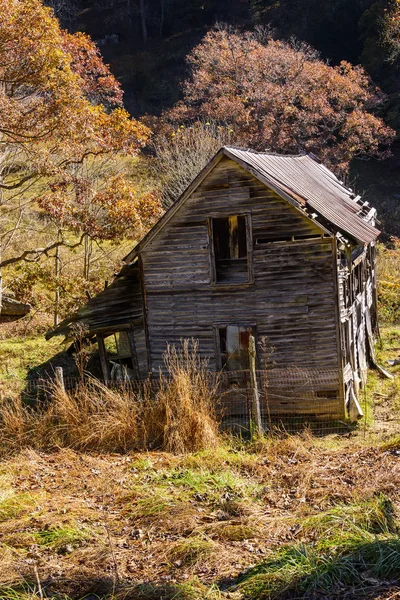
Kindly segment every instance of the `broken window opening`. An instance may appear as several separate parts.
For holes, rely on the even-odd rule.
[[[221,368],[227,371],[241,371],[249,369],[249,343],[250,335],[255,335],[255,327],[242,325],[229,325],[222,327],[218,327],[218,336]]]
[[[249,281],[248,257],[246,225],[246,216],[233,215],[228,217],[220,218],[213,218],[211,222],[212,226],[213,249],[213,253],[215,273],[214,281],[218,283],[240,283]]]

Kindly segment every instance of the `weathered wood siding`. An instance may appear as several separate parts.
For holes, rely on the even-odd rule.
[[[267,243],[277,238],[322,236],[323,231],[300,212],[232,161],[225,157],[214,169],[141,254],[147,307],[148,349],[152,370],[159,370],[167,342],[178,345],[181,339],[193,337],[198,338],[201,355],[210,359],[210,369],[217,369],[216,355],[215,328],[218,324],[255,324],[258,341],[265,336],[272,361],[277,368],[311,368],[336,370],[340,380],[336,312],[336,250],[331,237]],[[253,283],[236,285],[211,284],[210,254],[207,221],[211,217],[229,216],[235,214],[251,215],[252,239]],[[259,353],[259,366],[262,367],[262,353]],[[338,396],[342,395],[338,384]]]
[[[340,308],[340,321],[342,345],[342,363],[344,372],[345,392],[348,400],[351,389],[358,396],[360,384],[366,382],[367,362],[369,354],[368,327],[372,333],[376,328],[377,318],[376,293],[376,254],[374,245],[368,245],[364,249],[356,248],[352,251],[357,255],[355,259],[349,255],[346,262],[343,256],[338,255],[338,273]]]

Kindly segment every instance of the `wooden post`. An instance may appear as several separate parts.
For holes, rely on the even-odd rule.
[[[133,370],[135,379],[139,379],[140,377],[138,359],[135,342],[133,329],[132,328],[127,331],[127,335],[129,343],[130,350]]]
[[[63,372],[63,368],[61,367],[56,367],[55,370],[55,377],[57,385],[62,391],[65,391],[65,385]]]
[[[57,245],[55,253],[55,294],[54,307],[53,322],[55,328],[59,323],[59,316],[60,294],[60,278],[61,268],[60,251],[60,247]],[[57,238],[60,239],[60,233]]]
[[[260,403],[257,380],[256,373],[256,350],[255,339],[253,335],[249,335],[249,354],[250,376],[252,392],[252,398],[253,418],[255,422],[256,431],[258,437],[261,437],[263,433],[262,423],[261,418]]]
[[[99,352],[100,361],[104,380],[107,383],[110,379],[109,367],[105,348],[104,339],[103,335],[97,334],[96,336]]]

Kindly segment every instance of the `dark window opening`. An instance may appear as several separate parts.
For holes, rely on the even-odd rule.
[[[249,281],[248,270],[248,260],[246,226],[246,217],[236,215],[224,218],[212,218],[212,225],[213,245],[215,265],[215,282],[237,283]]]
[[[254,335],[254,326],[230,325],[227,326],[218,328],[220,356],[221,358],[221,367],[225,370],[234,371],[249,370],[249,341],[250,335]]]
[[[363,263],[361,262],[353,268],[351,275],[353,291],[355,297],[363,291],[364,284],[364,280]]]

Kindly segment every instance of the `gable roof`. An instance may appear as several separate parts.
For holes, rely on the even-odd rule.
[[[166,212],[142,240],[125,258],[125,262],[131,262],[157,234],[201,183],[218,162],[225,156],[234,161],[297,208],[317,213],[316,222],[320,216],[336,231],[344,234],[361,244],[372,242],[378,237],[380,231],[367,221],[367,217],[362,215],[363,207],[357,200],[353,191],[348,188],[327,168],[309,155],[281,155],[265,153],[231,147],[223,147],[218,152],[192,182],[183,194]]]
[[[295,199],[302,205],[310,207],[340,231],[361,243],[366,243],[374,241],[380,233],[375,227],[366,221],[362,214],[363,207],[358,203],[352,190],[346,188],[330,170],[308,155],[293,156],[268,154],[241,150],[234,148],[226,148],[226,153],[240,164],[263,176],[272,182],[282,191],[287,193]]]

